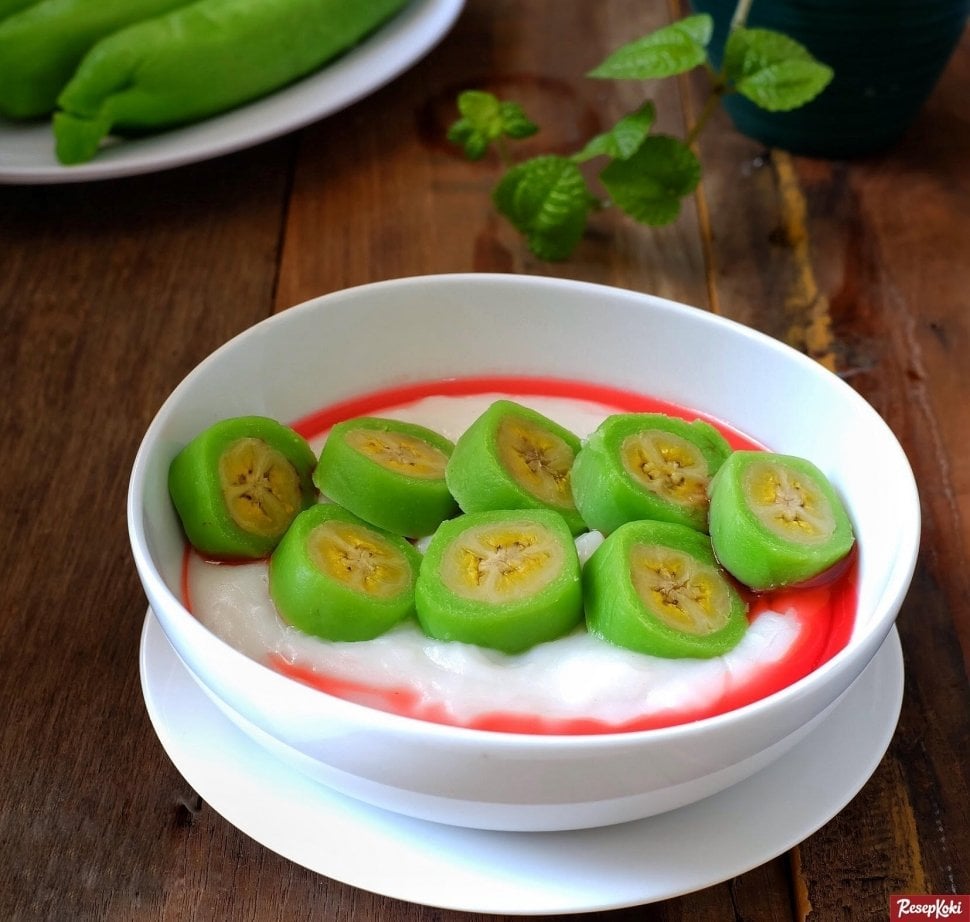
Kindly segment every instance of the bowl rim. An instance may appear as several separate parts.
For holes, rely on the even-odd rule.
[[[358,722],[409,735],[442,737],[475,745],[484,741],[518,749],[548,748],[552,750],[633,745],[644,740],[679,739],[757,719],[786,702],[795,702],[834,674],[857,668],[848,688],[883,643],[907,594],[916,566],[921,528],[919,496],[914,474],[898,439],[873,406],[844,380],[792,346],[747,325],[708,310],[652,294],[618,286],[563,278],[509,273],[458,272],[399,277],[352,286],[315,296],[264,318],[232,336],[195,365],[160,405],[141,440],[131,470],[126,506],[129,538],[135,565],[149,599],[156,595],[195,631],[201,643],[212,643],[244,669],[255,668],[281,687],[324,698],[339,713],[345,712]],[[374,291],[433,286],[486,285],[558,290],[625,298],[650,309],[674,313],[688,312],[704,322],[755,342],[818,374],[830,376],[835,387],[861,412],[885,429],[905,473],[902,495],[893,499],[902,535],[895,561],[859,643],[846,646],[811,673],[772,694],[732,710],[695,721],[656,729],[574,734],[534,734],[471,728],[434,722],[380,710],[328,694],[277,672],[240,652],[208,629],[186,608],[161,575],[150,555],[142,514],[151,447],[197,376],[244,340],[262,335],[266,329],[296,321],[301,313],[326,309]],[[168,610],[154,612],[168,637]]]

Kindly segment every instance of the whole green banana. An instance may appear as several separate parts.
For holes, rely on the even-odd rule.
[[[258,98],[316,70],[330,59],[349,49],[405,5],[408,0],[201,0],[153,19],[137,23],[104,38],[89,51],[59,98],[54,123],[57,158],[64,164],[82,163],[95,155],[103,137],[110,132],[143,132],[195,121]]]
[[[191,0],[42,0],[29,6],[19,0],[20,10],[0,21],[0,115],[14,119],[28,119],[46,115],[54,110],[58,94],[71,77],[84,54],[101,38],[123,27],[187,4]],[[16,5],[15,0],[0,0],[4,7]]]
[[[29,6],[36,4],[40,0],[0,0],[0,21]]]

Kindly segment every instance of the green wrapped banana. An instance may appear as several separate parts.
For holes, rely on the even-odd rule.
[[[70,79],[86,52],[100,39],[126,26],[186,5],[191,0],[42,0],[27,6],[23,0],[0,0],[0,16],[4,7],[22,7],[19,11],[0,22],[0,114],[13,119],[29,119],[47,115],[55,109],[58,95]]]
[[[202,119],[262,96],[308,74],[361,40],[404,6],[406,0],[199,0],[191,5],[128,27],[101,40],[91,49],[60,96],[54,122],[57,157],[65,165],[91,160],[108,132],[135,133],[156,130]]]
[[[41,0],[0,0],[0,21],[25,8],[34,5]]]

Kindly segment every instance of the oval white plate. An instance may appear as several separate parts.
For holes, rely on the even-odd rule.
[[[275,759],[230,722],[201,690],[175,653],[151,610],[143,630],[140,662],[143,692],[150,717],[161,742],[176,767],[206,802],[236,827],[276,853],[327,877],[382,895],[441,908],[480,913],[523,915],[589,912],[655,902],[711,886],[763,864],[809,836],[842,809],[864,785],[883,757],[897,724],[903,694],[903,663],[898,635],[894,627],[878,653],[827,718],[800,744],[760,773],[704,801],[664,814],[618,826],[569,832],[535,833],[490,832],[442,825],[393,814],[339,795]]]
[[[292,131],[352,104],[387,83],[422,57],[443,38],[457,18],[465,0],[414,0],[401,13],[354,50],[310,77],[260,100],[202,122],[136,140],[126,141],[102,150],[90,163],[65,168],[55,160],[53,135],[48,122],[21,125],[0,118],[0,182],[16,184],[48,184],[105,179],[167,169],[229,153]]]

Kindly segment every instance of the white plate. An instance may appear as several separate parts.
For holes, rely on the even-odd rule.
[[[354,50],[317,73],[266,98],[196,124],[106,148],[89,163],[64,168],[55,160],[53,135],[48,121],[23,125],[0,119],[0,183],[45,184],[97,180],[162,170],[232,152],[289,132],[341,109],[383,86],[418,60],[440,41],[457,19],[465,0],[414,0],[401,13]]]
[[[829,716],[803,742],[759,774],[709,799],[669,813],[614,827],[558,833],[501,833],[451,827],[395,815],[341,796],[277,761],[232,724],[206,696],[175,654],[151,610],[142,634],[141,659],[142,686],[149,714],[168,756],[201,797],[232,824],[271,850],[311,870],[368,891],[419,904],[470,912],[521,915],[589,912],[643,904],[702,889],[745,872],[788,850],[827,822],[854,797],[878,765],[893,735],[902,702],[904,664],[895,627],[879,652]]]

